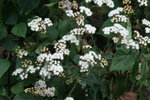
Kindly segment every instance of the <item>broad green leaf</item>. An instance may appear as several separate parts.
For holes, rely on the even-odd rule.
[[[7,49],[8,51],[13,50],[18,46],[17,42],[14,41],[13,39],[14,39],[12,35],[11,34],[9,35],[2,41],[1,45]]]
[[[127,51],[122,49],[118,49],[118,50],[115,55],[112,61],[111,68],[110,66],[110,71],[118,71],[123,70],[121,71],[126,70],[131,70],[132,69],[137,56],[137,53],[135,52],[128,53]]]
[[[18,83],[13,86],[12,85],[11,91],[12,93],[17,94],[18,94],[24,91],[23,83],[21,82],[19,83]]]
[[[18,23],[20,24],[16,24],[11,31],[11,32],[17,36],[22,37],[26,38],[25,37],[27,32],[27,25],[24,23]]]
[[[20,9],[20,10],[21,15],[24,11],[25,14],[27,14],[38,6],[40,2],[39,0],[16,0],[18,5],[19,5]]]
[[[47,29],[48,39],[51,41],[49,42],[53,42],[58,36],[58,30],[53,26],[49,27],[47,27]]]
[[[25,93],[21,93],[21,94],[16,95],[13,100],[39,100],[35,97],[34,97],[31,95]]]
[[[8,33],[6,27],[4,25],[0,25],[0,40],[6,37]]]
[[[10,62],[8,60],[4,59],[0,59],[0,79],[2,77],[9,68],[10,66]]]
[[[58,27],[59,35],[62,36],[68,33],[74,25],[72,23],[69,19],[64,19],[66,20],[60,20],[59,23]]]
[[[2,11],[2,18],[5,24],[13,25],[17,23],[18,15],[18,10],[16,6],[14,6],[12,2],[7,3],[3,8]]]

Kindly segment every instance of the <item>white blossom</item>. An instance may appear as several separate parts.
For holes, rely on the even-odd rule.
[[[67,97],[63,100],[74,100],[74,98],[72,97]]]
[[[82,56],[80,56],[79,66],[81,66],[80,71],[81,72],[85,72],[89,70],[87,69],[91,66],[93,66],[97,64],[97,60],[101,60],[101,55],[99,54],[97,54],[93,51],[89,51],[88,53]]]
[[[126,23],[128,18],[124,15],[117,15],[113,16],[114,17],[110,20],[113,22],[125,22]]]
[[[105,27],[103,30],[104,34],[109,35],[112,33],[118,34],[118,33],[123,37],[125,37],[129,35],[129,34],[128,30],[121,25],[116,23],[117,24],[113,24],[115,25],[109,27]]]
[[[45,92],[46,96],[49,97],[54,97],[55,95],[55,88],[53,87],[49,88],[47,88]]]
[[[128,40],[124,38],[123,40],[122,38],[121,44],[125,44],[127,49],[132,48],[133,49],[137,49],[138,51],[139,47],[139,44],[137,43],[132,39]]]
[[[146,33],[150,33],[150,28],[148,27],[146,27],[145,30]]]
[[[36,82],[34,87],[36,90],[40,90],[47,87],[46,82],[41,80],[40,80]]]
[[[19,68],[15,70],[12,74],[12,75],[17,76],[17,75],[22,73],[23,72],[23,68]]]
[[[142,22],[142,24],[147,26],[150,27],[150,21],[146,19],[143,19]]]
[[[24,57],[22,56],[27,56],[28,55],[28,51],[27,51],[23,49],[18,49],[17,51],[16,49],[17,57],[22,58]]]
[[[93,26],[89,24],[86,24],[85,27],[86,32],[88,32],[90,34],[94,34],[96,32],[96,28]]]
[[[67,16],[70,17],[74,17],[74,13],[73,10],[67,10],[65,11]]]
[[[76,35],[83,35],[85,31],[85,28],[75,28],[71,30],[70,33]]]
[[[52,26],[53,25],[52,21],[48,18],[45,18],[43,21],[42,18],[38,17],[34,19],[29,22],[28,25],[31,29],[33,31],[44,33],[46,33],[46,26]]]
[[[119,15],[122,11],[123,13],[123,8],[121,7],[119,7],[109,12],[108,16],[111,17],[115,15]]]
[[[92,11],[88,8],[84,6],[80,6],[79,8],[81,13],[84,13],[88,16],[92,16]]]
[[[139,4],[139,6],[148,6],[148,0],[137,0]]]

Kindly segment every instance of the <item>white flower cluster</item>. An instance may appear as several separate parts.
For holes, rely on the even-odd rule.
[[[63,100],[74,100],[74,98],[72,97],[67,97]]]
[[[46,30],[46,26],[52,26],[53,25],[52,21],[48,18],[45,18],[43,21],[42,18],[38,17],[34,19],[28,23],[28,25],[31,29],[33,31],[44,33],[48,32]]]
[[[121,22],[125,22],[126,23],[128,18],[124,15],[121,15],[122,11],[123,13],[123,8],[121,7],[119,7],[109,12],[108,16],[113,18],[110,20],[115,23]]]
[[[40,74],[41,77],[50,79],[52,75],[59,75],[64,72],[63,66],[60,65],[60,63],[63,59],[64,61],[64,55],[69,55],[70,51],[67,48],[66,43],[68,42],[73,43],[77,45],[79,45],[79,41],[76,37],[75,34],[71,33],[73,34],[64,35],[54,46],[54,47],[56,51],[56,52],[52,54],[50,53],[45,53],[41,54],[37,57],[37,61],[40,62],[44,63],[42,64],[41,65],[42,67],[39,74]],[[43,65],[44,64],[44,67]]]
[[[145,29],[146,34],[147,33],[150,33],[150,21],[146,19],[143,19],[142,22],[143,25],[147,26]]]
[[[70,33],[76,35],[83,35],[85,31],[85,28],[75,28],[71,30]]]
[[[14,76],[20,75],[18,76],[22,79],[21,80],[27,79],[29,75],[29,74],[33,74],[34,73],[38,70],[39,70],[39,67],[36,67],[36,69],[33,65],[29,65],[25,68],[19,68],[15,70],[12,74]]]
[[[67,16],[70,17],[75,17],[73,10],[67,10],[65,11]]]
[[[53,54],[49,53],[45,53],[41,54],[37,57],[37,61],[42,63],[44,63],[38,66],[41,67],[42,67],[39,73],[40,76],[45,79],[46,78],[50,79],[52,75],[57,75],[61,74],[64,70],[62,66],[60,64],[60,60],[63,60],[64,58],[63,52],[59,53],[55,53]]]
[[[142,25],[143,24],[147,26],[150,27],[150,21],[146,20],[148,19],[143,19],[142,21]]]
[[[113,22],[117,22],[115,23],[122,22],[126,23],[128,18],[124,15],[117,15],[113,16],[114,17],[110,20]]]
[[[148,0],[137,0],[139,4],[139,6],[148,6]]]
[[[92,66],[96,65],[97,64],[97,60],[101,60],[101,54],[97,54],[93,51],[89,51],[88,53],[82,56],[80,56],[79,66],[81,67],[80,70],[80,72],[87,72],[89,67]]]
[[[129,39],[129,40],[125,38],[124,37],[121,41],[121,44],[125,44],[127,49],[132,48],[133,49],[137,49],[138,51],[139,47],[139,44],[132,39]]]
[[[108,7],[113,8],[114,6],[114,2],[111,0],[85,0],[86,3],[92,2],[92,1],[100,7],[104,4],[106,4]]]
[[[80,6],[79,8],[81,13],[84,13],[88,16],[92,16],[92,11],[88,8],[84,6]]]
[[[27,56],[28,55],[28,51],[27,51],[23,49],[17,49],[16,51],[17,55],[17,57],[22,58],[24,57],[22,56]]]
[[[90,34],[94,34],[96,32],[96,28],[93,26],[89,24],[86,24],[85,27],[85,31]]]
[[[71,34],[63,36],[63,38],[62,39],[66,41],[69,41],[71,43],[76,43],[74,44],[79,45],[79,41],[75,35],[74,34]]]
[[[140,34],[138,31],[134,31],[135,35],[134,38],[138,43],[139,45],[146,46],[150,43],[150,38],[147,36],[144,37],[141,35]]]
[[[104,34],[109,35],[112,33],[119,34],[123,37],[125,38],[125,37],[129,35],[129,34],[128,30],[121,25],[116,23],[117,24],[113,24],[115,25],[109,27],[105,27],[103,30]]]
[[[108,16],[111,17],[113,17],[115,15],[119,15],[122,11],[123,13],[123,8],[121,7],[119,7],[109,12]]]
[[[40,80],[36,82],[34,87],[36,92],[39,93],[37,94],[44,97],[48,96],[46,97],[54,97],[55,95],[55,88],[54,87],[48,88],[50,87],[47,88],[46,82],[41,80]]]

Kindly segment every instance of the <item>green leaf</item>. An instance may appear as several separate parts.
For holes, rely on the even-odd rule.
[[[12,35],[11,34],[9,35],[3,40],[1,45],[7,49],[8,51],[13,50],[19,45],[12,39],[14,39]]]
[[[25,37],[27,32],[27,25],[24,23],[18,23],[20,24],[16,24],[11,31],[11,32],[17,36],[22,37],[26,38]]]
[[[27,94],[23,93],[16,95],[13,100],[39,100],[37,98]]]
[[[6,37],[8,33],[6,27],[4,25],[0,25],[0,40]]]
[[[13,86],[12,85],[11,91],[12,93],[17,94],[18,94],[24,91],[23,83],[21,82],[19,83],[18,83]]]
[[[69,19],[64,19],[66,20],[60,20],[59,23],[58,27],[59,35],[62,36],[68,33],[74,25],[72,23]]]
[[[0,79],[2,77],[9,68],[10,66],[10,62],[8,60],[4,59],[0,59]]]
[[[57,4],[59,2],[52,2],[54,3],[45,4],[45,6],[50,7],[51,7]]]
[[[7,91],[5,87],[0,85],[0,96],[8,96],[8,95]]]
[[[7,24],[12,25],[17,23],[18,15],[18,10],[16,6],[13,6],[15,5],[11,2],[7,3],[3,8],[2,6],[2,18],[5,24]]]
[[[39,0],[17,0],[17,4],[18,4],[20,8],[20,12],[22,15],[23,11],[26,15],[27,14],[38,6],[40,2]]]
[[[51,41],[49,42],[53,42],[58,36],[58,30],[53,26],[49,27],[47,27],[48,39]]]
[[[110,71],[118,71],[123,70],[121,71],[126,70],[131,70],[132,69],[137,56],[137,52],[134,52],[128,53],[127,50],[119,49],[118,50],[115,55],[112,61],[111,68],[110,66]]]

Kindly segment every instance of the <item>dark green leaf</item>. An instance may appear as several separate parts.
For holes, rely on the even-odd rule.
[[[37,98],[32,96],[25,93],[21,93],[23,94],[19,94],[15,96],[13,100],[39,100]]]
[[[67,19],[63,20],[60,20],[59,23],[58,27],[59,35],[62,36],[68,33],[74,25],[72,23],[69,19],[65,20]]]
[[[18,83],[13,86],[12,85],[11,91],[12,93],[17,94],[18,94],[24,91],[23,83],[19,82],[21,83]]]
[[[51,27],[47,27],[47,29],[48,39],[51,41],[49,42],[53,42],[58,36],[58,30],[53,26]]]
[[[8,33],[7,34],[7,30],[5,26],[4,25],[0,25],[0,40],[6,37]]]
[[[38,6],[40,2],[39,0],[17,0],[17,2],[21,10],[20,11],[21,15],[23,12],[27,14]]]
[[[10,66],[10,62],[8,60],[4,59],[0,59],[0,79],[2,77],[9,68]]]
[[[18,23],[20,24],[16,24],[11,31],[11,32],[17,36],[21,37],[25,37],[27,32],[27,25],[24,23]]]
[[[18,45],[13,39],[14,39],[12,35],[8,35],[3,41],[1,45],[6,48],[6,49],[10,51],[10,50],[14,50]]]

